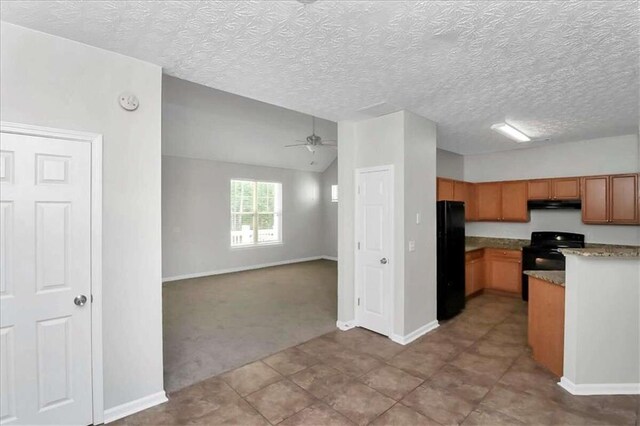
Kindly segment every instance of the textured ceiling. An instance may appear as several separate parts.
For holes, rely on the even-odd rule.
[[[384,102],[408,109],[438,122],[438,147],[464,154],[489,152],[522,147],[489,130],[489,125],[506,120],[534,138],[552,138],[552,143],[637,132],[639,115],[638,50],[639,13],[637,1],[532,1],[414,2],[392,1],[321,1],[305,6],[293,0],[248,2],[127,2],[123,1],[43,2],[2,2],[2,19],[7,21],[132,56],[163,66],[169,75],[335,121],[360,117],[357,110]]]

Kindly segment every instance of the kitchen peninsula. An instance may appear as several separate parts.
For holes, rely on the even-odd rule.
[[[524,271],[530,278],[529,321],[529,342],[532,347],[534,359],[562,378],[559,384],[573,395],[640,394],[640,297],[640,247],[595,246],[586,248],[561,250],[566,257],[566,271]]]

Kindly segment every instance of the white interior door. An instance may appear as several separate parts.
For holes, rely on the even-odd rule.
[[[87,424],[92,423],[91,328],[91,146],[87,143],[2,133],[0,143],[1,240],[0,309],[0,423],[5,424]],[[88,299],[83,306],[79,297],[75,303],[74,298],[83,295]]]
[[[385,335],[389,335],[391,330],[392,282],[393,278],[392,253],[393,223],[392,224],[393,180],[391,167],[382,169],[365,169],[357,171],[356,232],[356,276],[358,292],[356,309],[359,326],[366,328]]]

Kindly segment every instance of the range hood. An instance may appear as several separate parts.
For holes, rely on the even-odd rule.
[[[529,200],[528,203],[528,210],[539,209],[552,209],[556,210],[561,209],[581,209],[581,200]]]

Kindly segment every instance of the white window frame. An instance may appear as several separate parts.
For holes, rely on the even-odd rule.
[[[250,179],[244,178],[231,178],[229,185],[230,196],[229,199],[229,209],[230,215],[229,219],[230,229],[229,240],[231,249],[240,249],[256,247],[283,245],[282,228],[282,210],[283,186],[281,182]],[[231,207],[232,201],[231,188],[234,182],[248,182],[254,184],[253,199],[253,212],[243,214],[253,214],[253,241],[250,243],[238,244],[234,244],[231,223],[232,218],[234,213],[238,215],[238,212],[233,212]],[[257,199],[258,195],[257,186],[260,184],[276,184],[276,193],[274,203],[274,227],[277,233],[277,240],[261,242],[259,240],[258,217],[261,213],[257,211]]]

